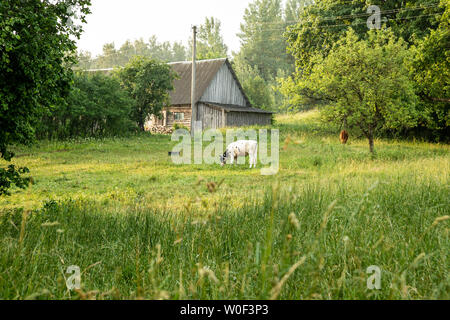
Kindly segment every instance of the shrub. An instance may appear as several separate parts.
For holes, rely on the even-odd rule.
[[[133,101],[128,95],[125,90],[121,88],[119,81],[115,78],[100,74],[89,75],[83,74],[76,74],[73,86],[69,96],[64,103],[51,109],[43,118],[41,124],[38,128],[38,138],[51,138],[63,139],[77,137],[96,137],[122,135],[132,130],[135,126],[129,118]]]

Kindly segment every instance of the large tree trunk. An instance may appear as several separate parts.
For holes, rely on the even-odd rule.
[[[139,112],[139,114],[138,125],[141,131],[145,131],[145,120],[144,111],[140,109]]]
[[[140,131],[145,131],[145,125],[143,121],[142,120],[140,121],[139,122],[138,124]]]

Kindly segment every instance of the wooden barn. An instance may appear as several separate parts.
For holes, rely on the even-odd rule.
[[[272,112],[252,107],[228,59],[197,60],[196,69],[196,95],[195,100],[198,108],[196,120],[202,122],[203,129],[211,128],[216,129],[224,127],[235,127],[255,125],[271,125]],[[191,98],[192,62],[169,63],[180,78],[174,81],[174,90],[170,93],[171,105],[163,109],[161,119],[152,115],[147,126],[162,126],[170,128],[177,124],[190,128],[192,115]]]

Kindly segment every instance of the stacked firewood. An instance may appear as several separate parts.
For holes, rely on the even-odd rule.
[[[151,126],[153,127],[149,127],[147,131],[148,131],[153,134],[169,135],[173,133],[175,129],[162,126]]]

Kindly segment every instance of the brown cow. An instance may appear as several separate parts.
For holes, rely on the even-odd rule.
[[[348,132],[346,130],[342,130],[344,131],[341,131],[340,136],[340,140],[342,144],[346,144],[348,140],[349,136]]]

